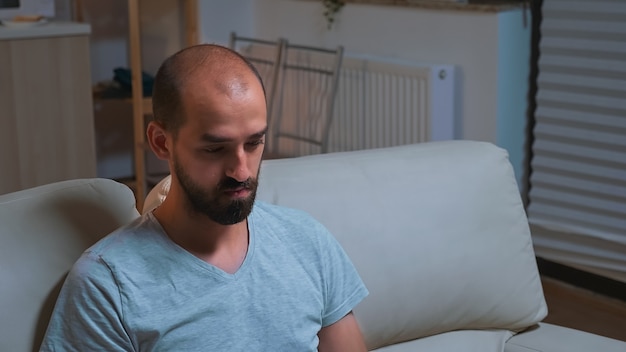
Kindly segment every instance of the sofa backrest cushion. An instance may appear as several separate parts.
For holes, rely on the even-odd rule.
[[[127,223],[138,216],[132,191],[125,185],[106,179],[82,179],[55,183],[7,194],[0,196],[0,351],[30,351],[38,349],[59,291],[65,275],[84,250],[117,227]]]
[[[524,207],[506,151],[488,143],[467,141],[445,141],[373,150],[320,155],[293,159],[271,160],[264,162],[261,172],[258,199],[305,210],[322,222],[337,238],[353,261],[370,291],[370,296],[354,310],[370,349],[444,332],[462,329],[522,329],[540,321],[547,313]]]

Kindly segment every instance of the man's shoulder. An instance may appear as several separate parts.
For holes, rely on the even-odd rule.
[[[136,219],[130,223],[115,230],[98,241],[85,251],[79,260],[90,261],[97,259],[106,263],[111,262],[123,261],[127,258],[134,258],[139,251],[140,254],[156,235],[155,225],[148,214]]]
[[[70,275],[76,280],[101,281],[108,281],[122,273],[134,273],[131,275],[143,275],[147,269],[146,263],[152,257],[162,255],[162,245],[158,245],[161,241],[156,226],[148,215],[143,215],[130,223],[119,228],[101,239],[85,251],[73,265]]]

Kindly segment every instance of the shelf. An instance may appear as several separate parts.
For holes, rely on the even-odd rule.
[[[17,27],[9,27],[0,25],[0,40],[33,39],[37,39],[55,37],[63,37],[89,35],[91,31],[90,25],[82,23],[66,22],[53,22],[55,21],[31,26]]]
[[[141,74],[142,70],[141,57],[141,32],[139,20],[140,9],[138,0],[128,0],[129,28],[130,62],[132,89],[134,144],[135,192],[137,200],[137,207],[140,212],[143,206],[143,201],[147,195],[146,149],[145,132],[145,116],[152,114],[152,106],[150,98],[143,98],[142,79]],[[198,39],[197,0],[179,0],[184,2],[183,16],[185,23],[185,46],[190,46],[198,43]]]

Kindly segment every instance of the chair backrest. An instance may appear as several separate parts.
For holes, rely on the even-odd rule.
[[[272,140],[269,149],[271,154],[281,156],[298,156],[311,154],[324,153],[328,152],[328,137],[333,118],[334,108],[344,50],[342,46],[332,49],[294,44],[285,41],[285,45],[280,66],[279,90],[275,107],[275,119],[272,126]]]
[[[266,93],[268,119],[268,123],[271,123],[276,93],[278,89],[279,66],[284,48],[284,40],[278,39],[274,41],[240,36],[235,32],[231,32],[230,39],[230,48],[236,51],[243,56],[253,64],[261,77]]]
[[[82,252],[102,237],[118,227],[138,217],[133,193],[127,186],[108,179],[82,179],[54,183],[0,196],[0,351],[25,352],[38,351],[54,305],[66,274]]]

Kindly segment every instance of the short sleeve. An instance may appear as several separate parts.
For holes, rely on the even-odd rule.
[[[57,301],[40,350],[45,351],[130,351],[134,350],[123,323],[121,297],[113,276],[107,265],[92,253],[87,252],[77,261],[65,280]]]
[[[324,291],[325,308],[322,317],[322,327],[325,327],[338,321],[351,311],[368,295],[368,291],[361,279],[356,269],[347,255],[336,239],[320,223],[319,230],[322,234],[321,239],[322,266],[324,271]]]

